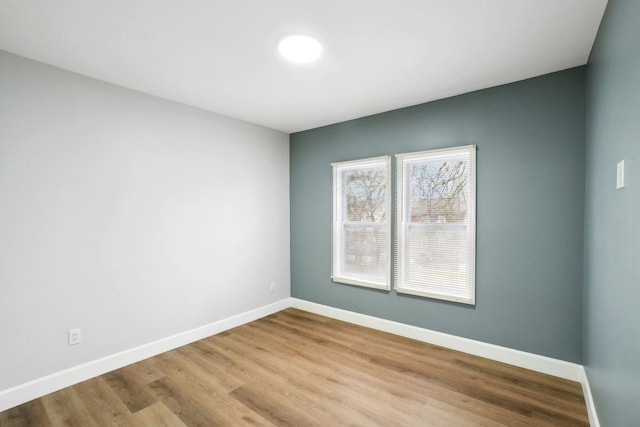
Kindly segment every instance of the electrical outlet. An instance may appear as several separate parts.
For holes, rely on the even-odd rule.
[[[269,284],[269,288],[271,292],[275,292],[275,282],[273,281],[272,280]]]
[[[79,344],[81,341],[81,329],[79,328],[77,329],[73,329],[69,330],[68,339],[68,344],[71,345]]]

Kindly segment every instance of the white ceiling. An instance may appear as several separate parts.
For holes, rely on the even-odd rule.
[[[132,89],[287,132],[295,132],[519,80],[586,64],[608,0],[209,0],[0,0],[0,49]],[[313,64],[291,64],[277,55],[277,44],[280,38],[293,32],[315,36],[324,46],[323,56]]]

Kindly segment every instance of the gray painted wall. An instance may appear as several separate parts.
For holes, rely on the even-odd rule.
[[[574,362],[581,362],[584,177],[584,68],[577,68],[529,80],[291,135],[290,149],[291,201],[291,260],[292,296],[327,305]],[[332,191],[331,162],[461,145],[477,144],[477,303],[475,307],[333,283],[330,279],[330,259]]]
[[[602,426],[621,427],[640,425],[640,317],[638,309],[640,298],[640,3],[636,0],[610,0],[588,65],[587,94],[587,177],[585,235],[585,273],[584,362]],[[616,163],[623,159],[627,160],[626,188],[616,191]]]
[[[0,391],[52,373],[220,320],[289,297],[289,146],[286,134],[195,109],[87,78],[0,51]],[[83,343],[72,347],[67,346],[67,330],[78,327],[83,329]],[[268,291],[271,280],[276,281],[276,293]]]

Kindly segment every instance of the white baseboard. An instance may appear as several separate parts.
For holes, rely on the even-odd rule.
[[[7,389],[0,391],[0,412],[53,392],[128,365],[233,328],[250,322],[285,309],[290,306],[290,298],[270,304],[196,328],[124,351],[95,360]]]
[[[599,419],[597,414],[593,397],[586,372],[583,367],[583,377],[581,381],[582,385],[583,392],[585,399],[587,410],[589,418],[590,427],[600,427]]]
[[[582,383],[584,376],[584,370],[581,365],[552,358],[538,355],[448,334],[362,314],[340,309],[303,300],[292,298],[291,305],[292,307],[337,319],[401,336],[487,358],[493,360]]]

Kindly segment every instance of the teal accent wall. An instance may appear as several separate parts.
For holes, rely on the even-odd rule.
[[[636,0],[610,0],[588,66],[587,82],[586,157],[585,275],[584,362],[601,424],[608,427],[640,425],[640,312],[637,307],[640,300],[640,2]],[[626,188],[616,191],[616,163],[623,159],[627,162]]]
[[[561,72],[408,108],[294,134],[290,138],[291,264],[292,296],[317,303],[573,362],[581,362],[583,242],[584,231],[585,97],[585,68],[580,67]],[[476,305],[472,306],[345,285],[331,282],[331,256],[332,162],[463,145],[477,144],[477,280]]]

